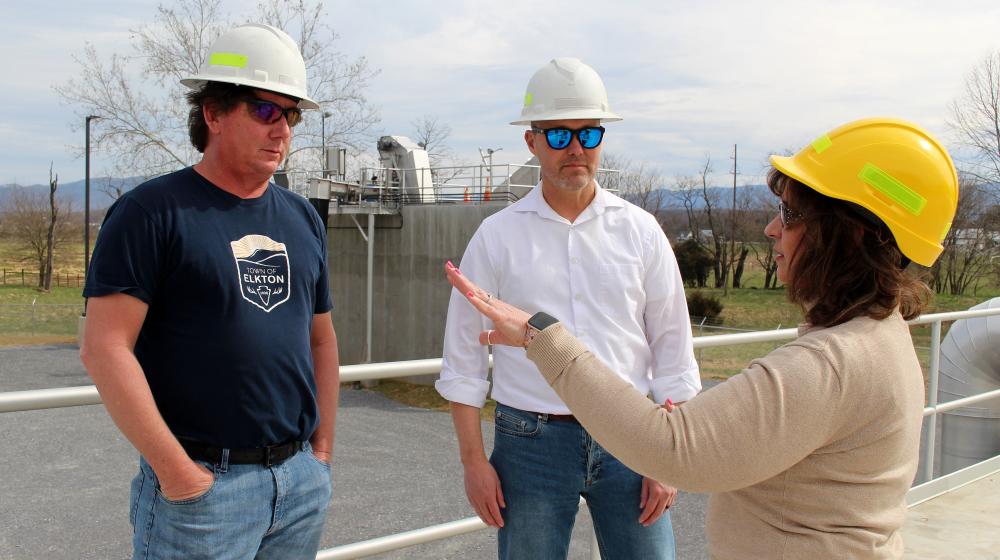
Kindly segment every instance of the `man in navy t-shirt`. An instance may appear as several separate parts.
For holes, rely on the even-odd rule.
[[[196,165],[144,183],[118,200],[110,209],[98,237],[85,288],[88,318],[81,356],[113,420],[141,454],[140,467],[131,487],[134,558],[315,558],[331,492],[330,467],[339,384],[339,368],[326,265],[326,230],[316,212],[303,198],[268,182],[288,153],[292,127],[301,120],[301,110],[319,107],[306,94],[304,64],[295,43],[282,31],[264,25],[244,25],[221,36],[199,74],[181,82],[190,87],[190,138],[204,158]]]

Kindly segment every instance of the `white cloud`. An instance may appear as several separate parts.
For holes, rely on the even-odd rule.
[[[790,1],[784,0],[624,1],[576,0],[483,2],[468,0],[369,2],[335,0],[326,4],[327,22],[342,35],[335,47],[350,57],[365,56],[380,73],[367,92],[382,113],[384,133],[409,134],[414,119],[432,114],[453,128],[451,147],[466,160],[478,160],[477,147],[504,147],[494,160],[521,163],[529,156],[517,128],[505,124],[517,115],[524,88],[532,72],[554,56],[579,56],[604,76],[614,108],[627,118],[609,128],[609,147],[635,161],[658,166],[668,175],[694,172],[706,153],[725,168],[734,143],[740,144],[742,168],[755,172],[769,151],[799,147],[830,127],[861,116],[888,114],[914,119],[940,135],[950,139],[945,123],[949,102],[959,94],[966,72],[986,54],[1000,45],[995,32],[1000,10],[994,1]],[[0,174],[44,150],[63,151],[80,133],[69,129],[73,111],[60,105],[49,88],[76,71],[70,55],[88,41],[116,50],[128,41],[128,30],[151,18],[156,1],[139,3],[106,1],[83,5],[35,3],[24,13],[9,13],[11,33],[0,34],[0,50],[17,53],[0,83],[0,102],[25,109],[22,116],[2,115],[0,126],[37,143],[6,142],[0,160]],[[37,121],[39,111],[63,116]],[[226,5],[243,12],[241,5],[229,0]]]

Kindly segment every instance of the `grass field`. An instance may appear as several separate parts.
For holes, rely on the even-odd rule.
[[[77,340],[77,320],[83,308],[82,292],[84,247],[82,238],[57,247],[53,261],[54,276],[51,291],[43,292],[36,289],[38,278],[38,268],[30,252],[7,239],[0,239],[0,346],[11,346],[27,344],[71,343]]]
[[[26,277],[30,276],[37,282],[38,265],[31,252],[8,239],[0,239],[0,269],[8,270],[8,280],[13,281],[15,277],[20,283],[20,274],[23,269]],[[68,273],[74,276],[83,274],[84,246],[81,232],[81,238],[72,240],[57,247],[54,253],[53,268],[56,272],[64,274]],[[91,240],[91,250],[96,236],[92,235]]]

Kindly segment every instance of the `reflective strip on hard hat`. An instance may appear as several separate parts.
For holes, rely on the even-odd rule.
[[[906,185],[901,181],[870,163],[866,163],[858,175],[859,179],[883,193],[911,213],[917,216],[921,214],[927,202],[925,198]]]
[[[821,153],[830,147],[833,143],[828,135],[824,135],[812,142],[812,146],[817,154]]]
[[[245,55],[230,53],[219,52],[212,54],[209,60],[209,64],[242,68],[246,67],[248,60]]]
[[[532,105],[533,101],[533,96],[530,92],[525,94],[524,102],[524,106],[528,106]]]

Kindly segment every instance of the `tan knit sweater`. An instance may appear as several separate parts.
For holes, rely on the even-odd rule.
[[[800,337],[750,364],[747,369],[668,414],[607,368],[561,325],[550,326],[531,343],[527,354],[591,435],[611,453],[639,473],[692,492],[711,492],[706,530],[713,559],[877,559],[902,557],[903,547],[898,531],[905,519],[904,499],[917,468],[924,390],[922,375],[905,322],[897,313],[882,321],[860,318],[832,328],[800,329]]]

